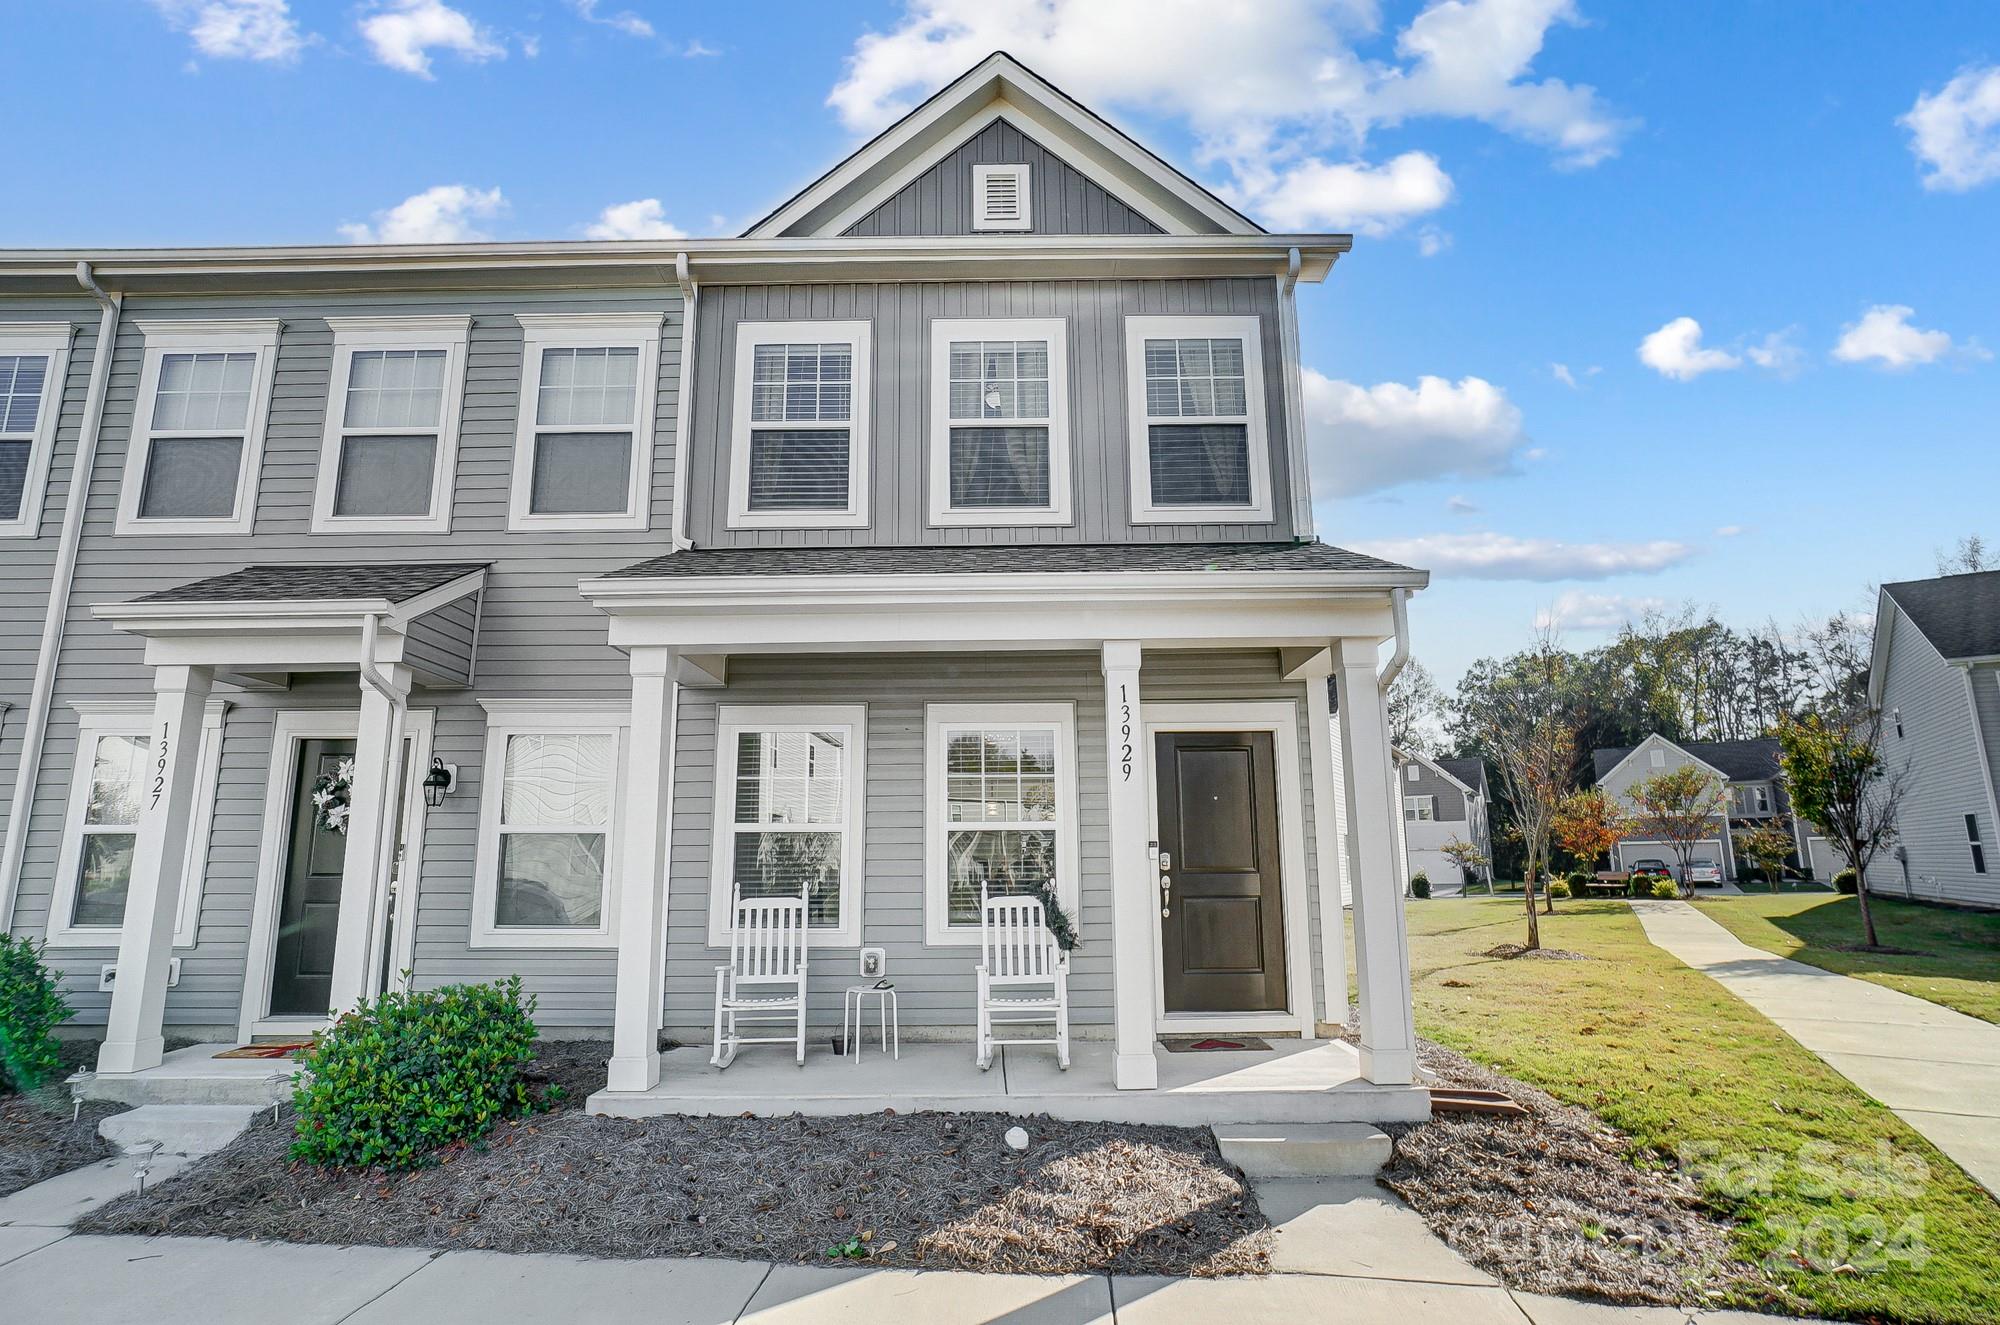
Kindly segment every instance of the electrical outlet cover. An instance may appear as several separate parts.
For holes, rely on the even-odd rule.
[[[860,975],[871,978],[883,975],[886,969],[886,949],[877,947],[861,948],[860,955]]]

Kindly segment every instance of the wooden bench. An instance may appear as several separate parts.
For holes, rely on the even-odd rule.
[[[1592,880],[1584,884],[1585,892],[1590,895],[1631,895],[1630,872],[1601,871],[1596,873]]]

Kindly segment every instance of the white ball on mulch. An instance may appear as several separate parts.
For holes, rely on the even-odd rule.
[[[1022,1151],[1027,1149],[1029,1142],[1029,1136],[1023,1128],[1016,1126],[1009,1129],[1004,1136],[1006,1142],[1013,1150]]]

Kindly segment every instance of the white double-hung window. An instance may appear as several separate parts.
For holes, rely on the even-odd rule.
[[[1259,318],[1252,316],[1131,316],[1126,319],[1132,518],[1137,523],[1264,521],[1273,518]]]
[[[983,897],[1036,892],[1048,884],[1072,919],[1078,922],[1078,861],[1074,707],[1066,703],[992,703],[984,704],[931,704],[926,707],[926,941],[932,944],[977,944],[981,907]]]
[[[280,323],[273,320],[135,322],[146,344],[120,496],[117,531],[192,535],[251,534]]]
[[[802,897],[806,904],[810,942],[847,947],[860,942],[861,910],[863,782],[865,775],[866,707],[861,705],[722,705],[718,715],[709,942],[726,947],[735,897]]]
[[[333,365],[313,513],[313,532],[449,532],[469,316],[413,317],[328,317],[334,337]]]
[[[617,314],[519,314],[524,336],[522,380],[510,514],[510,529],[641,530],[647,528],[662,314],[650,312]]]
[[[930,522],[935,525],[1032,525],[1069,523],[1070,511],[1067,325],[1062,318],[984,320],[939,319],[932,322]]]
[[[482,700],[488,719],[474,893],[472,947],[605,947],[616,945],[615,872],[619,789],[630,721],[629,709],[544,701]]]
[[[862,321],[739,322],[730,448],[730,528],[808,528],[865,527],[868,523],[871,328]]]
[[[72,332],[69,323],[0,323],[0,537],[33,537],[38,535],[48,469]]]
[[[1436,817],[1436,797],[1432,795],[1404,796],[1404,816],[1407,821],[1433,821]]]

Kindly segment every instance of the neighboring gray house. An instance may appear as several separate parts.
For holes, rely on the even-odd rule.
[[[2000,854],[1995,853],[2000,814],[1995,798],[1996,778],[2000,778],[2000,570],[1882,585],[1878,597],[1868,697],[1882,715],[1881,750],[1893,769],[1907,770],[1908,786],[1899,812],[1899,843],[1869,866],[1868,885],[1874,892],[1985,907],[2000,906]]]
[[[1739,868],[1732,833],[1779,817],[1789,826],[1796,846],[1790,867],[1826,880],[1835,869],[1827,842],[1791,815],[1782,783],[1778,742],[1773,738],[1707,742],[1673,742],[1655,732],[1635,747],[1600,748],[1592,752],[1596,785],[1630,809],[1630,788],[1652,775],[1691,763],[1707,769],[1728,787],[1728,815],[1716,817],[1714,835],[1697,846],[1693,859],[1712,859],[1721,866],[1724,880],[1735,881]],[[1611,862],[1616,869],[1630,869],[1636,860],[1654,858],[1678,869],[1675,853],[1666,843],[1634,837],[1619,841]]]
[[[1481,879],[1491,880],[1490,801],[1483,759],[1435,759],[1397,747],[1398,787],[1406,880],[1422,871],[1438,892],[1457,892],[1464,882],[1461,868],[1442,848],[1457,839],[1477,846],[1490,864],[1479,871]]]
[[[733,894],[804,891],[811,907],[811,1021],[830,1028],[865,949],[883,950],[908,1038],[971,1038],[979,894],[1049,878],[1084,936],[1068,980],[1076,1036],[1105,1046],[1071,1073],[1112,1093],[1156,1086],[1163,1031],[1301,1037],[1354,1116],[1426,1117],[1414,1061],[1394,786],[1377,667],[1427,574],[1317,542],[1311,518],[1295,301],[1350,248],[1347,235],[1270,234],[1006,55],[990,56],[737,238],[376,247],[0,252],[0,415],[0,489],[21,488],[0,601],[1,914],[12,932],[46,940],[82,1026],[103,1028],[102,1076],[135,1078],[159,1063],[163,1033],[226,1041],[301,1034],[383,988],[521,976],[551,1033],[610,1035],[609,1095],[631,1110],[668,1109],[697,1055],[660,1056],[660,1032],[703,1041]],[[1362,1030],[1358,1053],[1326,1034],[1348,1015],[1338,893],[1343,859],[1353,879]],[[353,765],[345,833],[319,825],[313,790]]]

